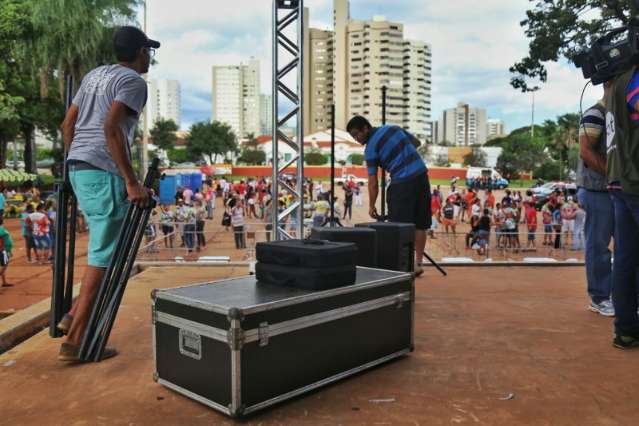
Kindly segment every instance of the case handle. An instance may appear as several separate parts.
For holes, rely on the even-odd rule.
[[[200,335],[191,331],[183,329],[179,329],[179,350],[181,354],[186,356],[197,360],[201,360],[202,356],[202,344]]]

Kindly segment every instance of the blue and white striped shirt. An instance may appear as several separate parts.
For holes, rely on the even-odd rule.
[[[369,175],[376,175],[378,166],[390,173],[392,182],[390,183],[396,183],[409,180],[421,173],[426,173],[426,166],[412,142],[414,136],[395,125],[387,125],[374,129],[366,144],[365,153],[365,158],[367,165]]]

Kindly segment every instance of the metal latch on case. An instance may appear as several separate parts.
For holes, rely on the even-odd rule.
[[[258,333],[259,342],[259,346],[264,346],[268,345],[269,337],[269,327],[267,322],[263,322],[259,324]]]
[[[396,309],[401,309],[403,306],[405,301],[403,296],[401,295],[399,295],[395,297],[395,305]]]

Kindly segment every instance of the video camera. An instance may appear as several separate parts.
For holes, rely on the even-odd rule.
[[[587,79],[591,79],[593,84],[597,85],[609,80],[627,71],[635,65],[639,65],[639,15],[632,18],[627,26],[614,29],[594,42],[589,51],[578,54],[572,59],[577,67],[582,69],[583,76]],[[639,9],[639,0],[636,0],[637,5]]]

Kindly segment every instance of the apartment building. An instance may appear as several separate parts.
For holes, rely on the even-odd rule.
[[[155,122],[161,119],[168,120],[173,120],[179,128],[181,124],[181,91],[179,82],[177,80],[157,79],[153,79],[148,81],[148,100],[147,104],[149,121],[149,129],[153,128]]]
[[[487,139],[486,133],[487,129],[486,110],[482,108],[471,107],[465,103],[458,103],[457,107],[444,110],[440,119],[435,127],[436,133],[434,137],[437,143],[445,142],[457,146],[484,145]]]
[[[252,59],[246,64],[219,66],[213,66],[212,73],[212,120],[229,124],[239,139],[246,138],[249,134],[258,135],[261,129],[260,96],[260,82],[259,61]]]

